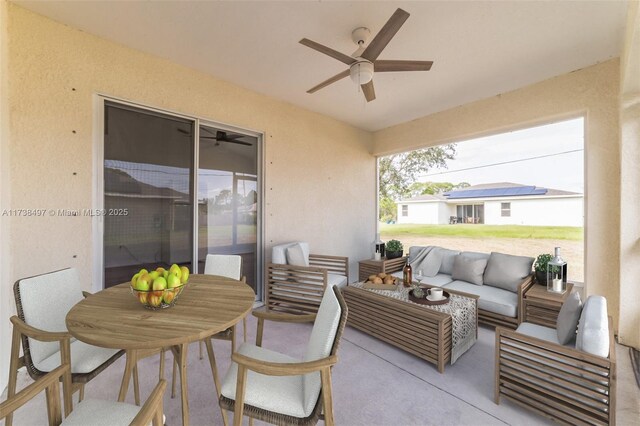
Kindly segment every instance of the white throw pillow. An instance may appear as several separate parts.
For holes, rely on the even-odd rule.
[[[308,256],[305,256],[304,250],[300,244],[296,244],[291,246],[286,249],[287,261],[288,265],[303,266],[309,266],[309,260]]]

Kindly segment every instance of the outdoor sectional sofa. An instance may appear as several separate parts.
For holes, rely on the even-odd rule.
[[[519,256],[497,253],[461,252],[440,247],[430,246],[414,246],[409,249],[409,263],[414,262],[418,256],[426,250],[432,251],[433,255],[422,266],[436,273],[431,276],[418,277],[419,271],[414,265],[413,272],[414,278],[422,284],[426,284],[454,290],[479,296],[478,305],[479,310],[478,315],[479,322],[494,326],[503,326],[514,330],[523,320],[523,304],[524,294],[533,284],[532,266],[534,259],[530,257]],[[402,278],[402,271],[396,271],[392,275]]]

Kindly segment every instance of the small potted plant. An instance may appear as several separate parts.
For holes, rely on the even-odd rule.
[[[546,254],[540,254],[537,258],[534,264],[535,276],[538,284],[546,286],[547,284],[547,269],[549,261],[554,257],[550,254],[544,253]]]
[[[403,256],[403,246],[401,242],[394,239],[389,241],[386,245],[385,250],[387,260],[388,259],[393,259],[398,258]]]

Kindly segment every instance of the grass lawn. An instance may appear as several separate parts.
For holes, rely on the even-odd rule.
[[[381,236],[387,239],[392,236],[396,237],[405,235],[409,236],[450,237],[479,238],[506,238],[564,240],[579,241],[583,240],[583,228],[579,227],[526,226],[518,225],[490,225],[468,224],[442,225],[407,224],[386,224],[380,223],[380,230]]]

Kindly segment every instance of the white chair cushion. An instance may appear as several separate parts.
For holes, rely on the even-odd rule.
[[[321,359],[329,356],[334,344],[339,324],[342,310],[338,300],[331,286],[327,286],[315,320],[304,359],[306,361],[311,361]],[[318,399],[321,386],[320,375],[319,374],[308,374],[304,376],[304,395],[305,411],[310,413]]]
[[[517,317],[518,294],[506,290],[484,285],[480,286],[462,281],[454,281],[444,285],[443,288],[450,289],[473,294],[479,296],[478,303],[478,308],[501,315],[512,317]]]
[[[304,389],[303,376],[269,376],[248,371],[245,392],[245,404],[266,410],[301,418],[309,416],[312,410],[306,411],[304,401]],[[244,342],[238,349],[238,353],[258,360],[282,363],[298,363],[300,360],[260,347]],[[238,366],[233,362],[222,382],[221,391],[222,395],[235,401]],[[318,377],[318,395],[320,384],[319,373],[309,373]]]
[[[287,248],[296,244],[300,244],[304,254],[307,259],[309,258],[309,246],[307,242],[293,242],[272,246],[272,258],[271,262],[277,264],[287,264],[286,250]]]
[[[295,244],[286,248],[286,254],[287,262],[289,265],[302,266],[309,266],[309,261],[308,252],[305,257],[305,252],[300,244]]]
[[[241,278],[241,272],[242,258],[238,255],[220,255],[208,254],[206,257],[204,273],[208,275],[216,275],[230,278],[238,280]]]
[[[343,275],[327,273],[327,287],[337,286],[338,288],[342,288],[346,286],[348,281],[347,277]]]
[[[118,352],[118,349],[110,349],[89,345],[80,341],[76,340],[70,343],[71,355],[71,373],[89,373],[101,365]],[[58,351],[45,359],[34,364],[37,369],[44,372],[50,372],[61,365],[60,353]]]
[[[74,404],[74,408],[69,417],[63,420],[62,425],[67,426],[106,426],[129,425],[138,413],[141,407],[130,404],[99,400],[85,399],[79,404]]]
[[[557,333],[555,329],[527,322],[523,322],[517,327],[516,332],[532,337],[547,341],[556,344],[560,344],[558,340]]]
[[[77,303],[83,299],[81,287],[77,272],[74,268],[70,268],[34,277],[20,280],[18,285],[25,321],[28,325],[45,331],[58,332],[67,331],[65,318],[69,310]],[[30,353],[33,361],[36,366],[42,361],[59,351],[59,342],[42,342],[29,338]]]
[[[609,333],[607,307],[606,300],[603,296],[593,295],[588,297],[583,307],[578,326],[576,345],[576,349],[581,350],[594,355],[605,357],[609,357],[609,342],[610,338]]]

